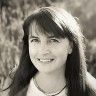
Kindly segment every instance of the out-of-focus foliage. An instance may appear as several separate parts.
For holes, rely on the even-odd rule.
[[[32,13],[33,10],[39,7],[46,6],[50,6],[50,5],[62,7],[69,11],[70,12],[75,16],[79,18],[81,23],[82,23],[82,27],[84,32],[84,34],[87,38],[87,48],[86,53],[87,57],[88,69],[96,78],[96,50],[96,12],[96,0],[0,0],[0,87],[2,88],[4,81],[9,74],[10,74],[12,78],[12,75],[14,73],[18,66],[21,53],[22,47],[22,40],[23,34],[22,25],[24,20],[28,15]],[[12,74],[11,73],[12,71]]]

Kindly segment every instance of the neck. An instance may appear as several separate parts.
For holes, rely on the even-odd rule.
[[[46,92],[49,93],[55,92],[61,90],[66,84],[65,80],[66,82],[65,77],[65,72],[63,68],[60,69],[53,72],[47,73],[43,73],[41,72],[37,73],[36,78],[35,76],[36,82],[37,82],[39,87]]]

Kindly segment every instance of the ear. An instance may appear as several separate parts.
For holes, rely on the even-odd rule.
[[[73,42],[70,42],[69,45],[69,50],[68,54],[71,54],[73,50]]]

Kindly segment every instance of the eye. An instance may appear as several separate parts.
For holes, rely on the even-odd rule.
[[[54,42],[59,42],[59,40],[55,38],[52,38],[51,41]]]
[[[29,40],[32,42],[38,42],[40,41],[36,38]]]

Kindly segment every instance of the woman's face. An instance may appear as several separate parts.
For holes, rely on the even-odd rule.
[[[64,70],[66,63],[67,57],[70,51],[72,50],[71,47],[69,40],[66,38],[57,38],[53,35],[46,35],[40,31],[44,31],[45,30],[40,30],[40,28],[35,28],[34,32],[31,24],[30,28],[30,31],[31,35],[29,35],[29,52],[30,58],[35,67],[37,68],[39,72],[47,72],[45,73],[53,72],[57,70],[60,70],[62,67]]]

